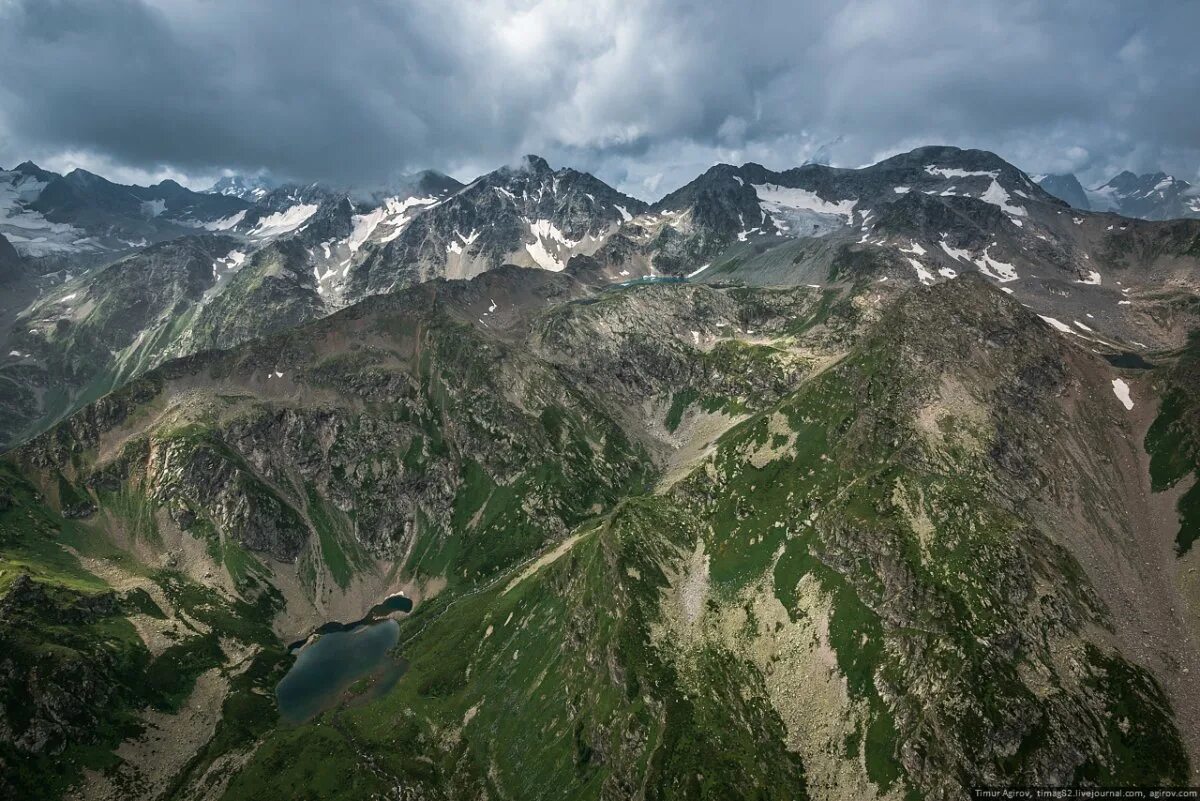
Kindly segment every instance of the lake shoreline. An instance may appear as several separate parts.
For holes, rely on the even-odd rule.
[[[294,655],[320,635],[338,632],[347,632],[359,627],[387,618],[396,612],[410,613],[413,608],[413,600],[402,594],[393,594],[374,606],[360,619],[347,623],[332,621],[323,624],[315,629],[303,639],[295,641],[287,646],[287,652]]]

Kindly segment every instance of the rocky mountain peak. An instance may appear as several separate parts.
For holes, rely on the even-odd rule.
[[[277,183],[265,175],[252,176],[236,175],[229,175],[221,178],[205,191],[206,193],[232,196],[252,202],[260,200],[273,189],[277,188]]]
[[[1067,203],[1074,208],[1088,211],[1091,207],[1084,189],[1074,174],[1068,173],[1066,174],[1052,174],[1041,176],[1037,181],[1040,187],[1053,196]]]
[[[1125,169],[1103,184],[1086,192],[1091,208],[1096,210],[1116,212],[1125,216],[1156,220],[1164,220],[1182,218],[1200,218],[1200,197],[1196,197],[1190,183],[1160,171],[1138,175]]]
[[[35,178],[41,181],[47,182],[59,176],[55,173],[44,170],[31,160],[27,160],[16,166],[12,171],[18,173]]]
[[[450,194],[462,188],[463,184],[455,178],[435,170],[424,170],[417,173],[414,188],[420,192],[438,196]]]
[[[1132,192],[1137,190],[1144,182],[1143,178],[1128,170],[1123,170],[1101,186],[1104,187],[1110,187],[1123,192]]]
[[[525,154],[518,162],[513,171],[527,172],[537,175],[541,175],[554,172],[545,158],[532,154]]]
[[[93,188],[103,186],[116,186],[106,179],[96,174],[81,168],[76,168],[63,176],[64,180],[76,186],[86,188]]]

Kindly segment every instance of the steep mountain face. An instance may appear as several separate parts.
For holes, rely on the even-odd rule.
[[[677,282],[611,287],[604,273],[495,268],[468,282],[435,282],[371,299],[264,340],[168,363],[99,400],[9,456],[0,475],[0,633],[3,637],[0,754],[12,793],[74,785],[78,797],[347,798],[959,798],[969,784],[1190,783],[1200,744],[1196,585],[1170,513],[1188,480],[1150,466],[1166,457],[1174,469],[1191,455],[1190,351],[1147,354],[1161,367],[1114,367],[1099,344],[1042,319],[978,270],[942,282],[880,281],[876,264],[825,287],[760,288]],[[313,722],[279,726],[270,693],[289,660],[280,647],[328,619],[352,619],[397,589],[418,602],[399,625],[405,676],[369,676]],[[941,226],[946,202],[928,196],[898,205],[908,223]],[[957,199],[967,217],[987,211],[977,198]],[[1175,325],[1196,327],[1194,305]],[[157,759],[158,736],[176,745]],[[87,693],[63,693],[74,676]]]
[[[21,258],[8,239],[0,234],[0,285],[7,284],[18,278],[23,269]]]
[[[1072,208],[1083,210],[1092,210],[1085,190],[1074,174],[1067,174],[1053,174],[1042,176],[1036,178],[1037,183],[1050,194],[1069,204]]]
[[[593,254],[624,221],[647,208],[644,203],[620,193],[590,175],[569,169],[552,170],[542,158],[528,155],[520,164],[487,174],[442,201],[431,203],[410,222],[405,209],[401,209],[403,227],[394,227],[395,235],[383,237],[365,258],[351,266],[346,293],[351,299],[374,294],[437,277],[467,278],[506,263],[561,272],[572,256]]]
[[[1153,220],[1167,220],[1185,218],[1200,218],[1200,190],[1183,180],[1161,173],[1138,175],[1128,171],[1124,171],[1100,186],[1086,192],[1091,209],[1102,211],[1111,211],[1123,216]]]
[[[12,442],[109,391],[172,356],[179,355],[178,343],[193,317],[222,278],[221,267],[232,267],[240,255],[235,239],[210,235],[185,238],[150,247],[88,276],[55,286],[17,316],[7,340],[8,356],[0,362],[0,383],[4,413],[0,428],[0,441]]]
[[[249,205],[237,198],[193,192],[170,180],[151,187],[121,186],[78,168],[65,176],[47,172],[28,162],[10,171],[0,171],[0,229],[20,251],[29,256],[54,256],[124,251],[195,232],[195,228],[220,227],[220,222],[245,211]]]

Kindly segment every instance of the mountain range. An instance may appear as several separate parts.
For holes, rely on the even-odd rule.
[[[1161,219],[1142,178],[1119,176],[1090,194],[1063,176],[1034,177],[990,152],[932,145],[859,169],[719,164],[651,205],[533,155],[465,183],[430,171],[355,190],[227,177],[203,194],[169,183],[125,188],[79,171],[60,177],[26,163],[0,177],[0,410],[0,798],[159,799],[356,798],[421,799],[955,799],[979,785],[1200,785],[1200,548],[1200,219]],[[375,660],[323,688],[314,707],[297,713],[280,683],[313,666],[344,623],[366,619],[338,663],[352,667],[366,637],[392,636]],[[1151,189],[1186,205],[1189,187]]]
[[[1166,220],[1184,218],[1200,218],[1200,187],[1194,187],[1186,181],[1161,173],[1138,175],[1124,170],[1107,182],[1093,189],[1085,189],[1073,174],[1065,174],[1040,176],[1038,180],[1043,189],[1078,209],[1114,212],[1124,216],[1152,220]]]

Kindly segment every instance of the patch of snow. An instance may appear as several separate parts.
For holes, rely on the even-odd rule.
[[[262,218],[250,233],[252,237],[261,238],[276,237],[296,230],[313,216],[319,208],[317,204],[297,204],[284,211],[275,213]]]
[[[232,229],[242,222],[246,214],[246,210],[242,210],[231,216],[204,224],[202,227],[210,231],[224,231]]]
[[[957,168],[944,168],[933,165],[928,165],[924,168],[927,173],[945,178],[974,177],[990,177],[994,179],[998,177],[999,171],[968,171]]]
[[[969,251],[962,249],[954,248],[948,245],[946,241],[947,234],[943,232],[939,243],[944,252],[952,258],[972,261]]]
[[[927,252],[919,243],[913,242],[910,247],[906,248],[903,247],[899,248],[901,252],[914,254],[917,255],[926,255]]]
[[[1094,330],[1078,320],[1074,320],[1073,324],[1082,330],[1086,331],[1090,333],[1095,333]]]
[[[703,265],[694,271],[687,275],[688,278],[692,278],[697,276],[706,270],[711,266],[711,262]]]
[[[399,236],[416,213],[410,214],[410,210],[419,207],[432,207],[440,202],[438,198],[431,196],[425,197],[409,197],[402,199],[398,197],[390,197],[384,200],[381,206],[363,215],[355,215],[352,219],[354,228],[347,242],[351,252],[356,252],[372,235],[376,229],[382,226],[391,227],[393,230],[379,239],[381,243],[389,242]]]
[[[916,272],[919,280],[924,284],[929,284],[934,283],[935,279],[932,273],[923,265],[917,260],[909,257],[908,260]]]
[[[143,201],[141,205],[141,211],[146,217],[155,218],[166,212],[166,203],[165,199],[157,199],[150,201]]]
[[[218,278],[219,270],[224,269],[228,271],[232,271],[237,269],[246,261],[246,254],[239,250],[231,250],[226,256],[220,258],[213,263],[213,274],[214,278]]]
[[[989,253],[991,245],[989,245],[978,259],[974,259],[975,263],[984,274],[1003,283],[1016,280],[1020,278],[1014,266],[997,260],[991,257]]]
[[[1112,379],[1112,387],[1115,395],[1125,408],[1127,410],[1132,410],[1134,407],[1134,403],[1131,397],[1128,384],[1123,379]]]
[[[1088,275],[1084,278],[1077,281],[1077,283],[1091,285],[1101,285],[1102,278],[1099,272],[1095,271],[1089,271]]]
[[[785,187],[769,184],[752,185],[760,201],[760,206],[769,213],[790,210],[808,211],[819,214],[845,217],[848,223],[858,200],[826,201],[814,192],[798,188]]]
[[[531,234],[535,237],[535,241],[525,245],[526,250],[537,265],[545,269],[557,272],[565,269],[565,262],[555,251],[570,250],[580,243],[570,239],[549,220],[539,219],[529,224]],[[472,239],[463,238],[465,242],[471,242],[477,234],[473,232]]]
[[[905,194],[910,191],[910,187],[906,186],[897,186],[893,188],[893,192],[897,194]]]
[[[1072,329],[1057,319],[1043,315],[1038,315],[1042,320],[1057,330],[1064,333],[1074,333]]]
[[[631,214],[622,206],[614,203],[614,206],[620,214],[624,222],[627,222],[633,219]]]
[[[352,216],[352,222],[353,228],[347,240],[347,245],[351,252],[355,252],[366,242],[377,227],[387,215],[386,207],[382,206],[365,214]]]
[[[1007,214],[1023,217],[1028,215],[1026,209],[1021,206],[1014,205],[1010,196],[994,177],[989,187],[979,199],[999,207]]]
[[[1118,305],[1131,305],[1131,301],[1127,300],[1120,300],[1119,302],[1118,300]]]
[[[547,249],[542,239],[538,238],[534,242],[525,244],[526,250],[537,265],[543,269],[556,272],[562,271],[566,265]]]

